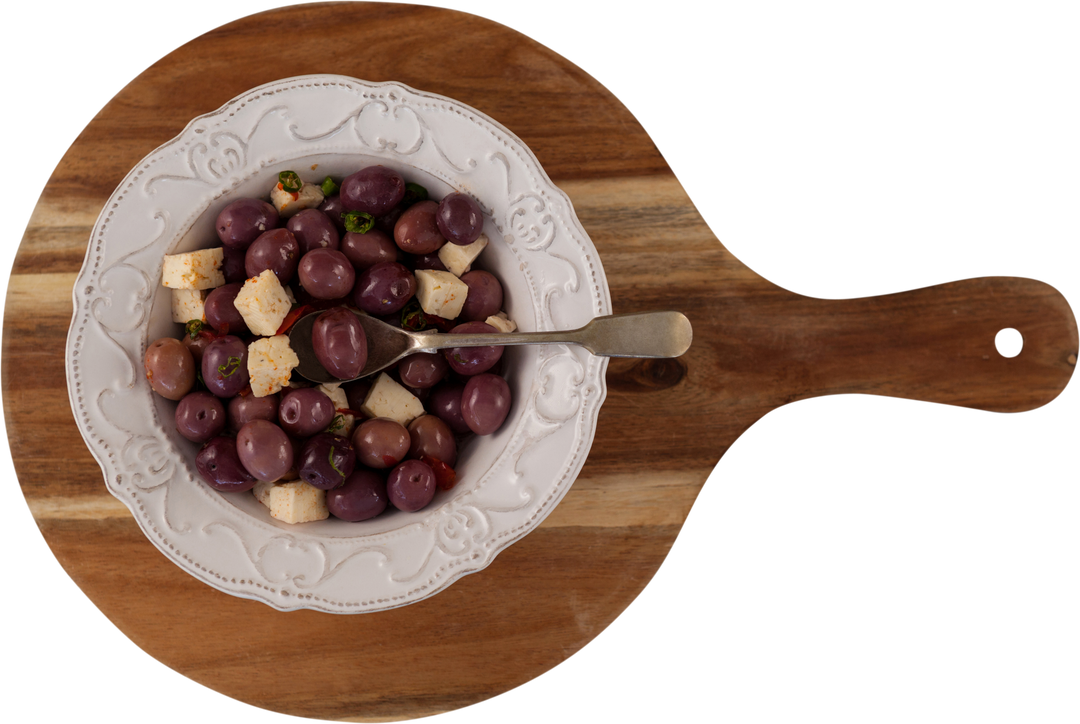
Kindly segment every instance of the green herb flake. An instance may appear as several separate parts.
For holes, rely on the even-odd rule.
[[[401,324],[402,328],[412,331],[421,331],[428,326],[426,315],[418,302],[414,296],[402,310],[401,317]]]
[[[301,190],[303,183],[296,172],[292,171],[284,171],[279,173],[278,180],[281,185],[283,190],[290,193],[295,193]]]
[[[370,214],[365,212],[353,211],[342,215],[346,231],[361,234],[366,233],[374,227],[374,217]]]
[[[415,183],[410,183],[405,184],[405,193],[403,199],[403,204],[409,205],[429,199],[428,192],[425,187]]]
[[[328,431],[333,432],[344,428],[345,425],[344,416],[339,414],[333,418],[331,423],[329,427],[328,426]]]
[[[236,356],[229,356],[225,364],[218,366],[217,369],[222,378],[230,377],[233,374],[240,368],[241,358]]]
[[[328,457],[329,463],[333,470],[338,473],[338,475],[344,478],[345,474],[337,467],[334,461],[334,457],[335,447],[331,445]]]
[[[194,319],[188,322],[185,326],[185,332],[191,340],[195,340],[205,324],[200,320]]]

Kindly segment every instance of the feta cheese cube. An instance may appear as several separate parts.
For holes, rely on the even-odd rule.
[[[255,335],[266,336],[274,336],[290,310],[292,305],[284,288],[271,270],[267,269],[258,276],[247,279],[234,301],[234,305],[243,318],[250,331]]]
[[[202,290],[215,288],[226,284],[222,269],[223,259],[223,248],[216,247],[192,252],[164,256],[162,271],[162,286],[174,289]]]
[[[438,256],[448,271],[459,277],[467,271],[472,263],[488,244],[488,238],[482,233],[476,240],[470,244],[462,246],[449,242],[443,245],[438,252]]]
[[[269,481],[259,481],[252,490],[253,494],[260,503],[268,507],[270,504],[270,490],[278,483]]]
[[[173,322],[184,324],[194,319],[205,323],[205,299],[209,292],[207,290],[179,289],[173,288],[172,292],[171,307]]]
[[[274,481],[258,481],[252,491],[258,502],[268,507],[270,506],[270,491],[276,486],[282,485],[289,482],[299,481],[299,475],[295,466],[279,479]]]
[[[343,413],[336,413],[326,431],[346,437],[351,436],[355,423],[355,416]],[[340,389],[340,383],[324,383],[316,387],[330,398],[336,410],[349,408],[348,398],[344,390]]]
[[[324,195],[319,185],[303,182],[299,192],[287,192],[276,183],[270,194],[271,201],[278,211],[281,218],[289,218],[303,209],[316,208],[324,201]]]
[[[386,417],[394,420],[405,426],[425,412],[421,401],[401,385],[386,374],[381,373],[369,391],[360,410],[369,417]]]
[[[326,491],[315,488],[303,480],[273,485],[268,492],[268,507],[273,518],[292,524],[322,520],[329,518],[329,511],[326,502]]]
[[[415,274],[417,285],[416,296],[424,312],[448,319],[455,319],[460,313],[468,293],[468,286],[452,273],[434,270],[417,270]]]
[[[299,360],[289,343],[289,339],[285,334],[257,339],[248,346],[248,359],[247,364],[252,392],[255,397],[264,397],[277,392],[288,385],[293,369],[298,366]]]
[[[509,319],[505,312],[500,312],[496,315],[489,316],[484,322],[494,327],[500,332],[507,333],[515,331],[517,327],[516,323]]]

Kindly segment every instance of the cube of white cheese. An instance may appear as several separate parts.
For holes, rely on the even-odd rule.
[[[277,392],[288,385],[293,369],[298,366],[299,360],[296,354],[291,348],[288,337],[284,334],[257,339],[248,346],[248,359],[247,364],[252,392],[255,397],[264,397]]]
[[[496,315],[489,316],[485,321],[486,324],[496,328],[500,332],[505,333],[514,332],[517,328],[516,323],[509,319],[505,312],[500,312]]]
[[[343,413],[336,413],[326,431],[346,437],[351,436],[355,423],[355,416]],[[340,389],[340,383],[324,383],[316,387],[330,398],[336,410],[349,408],[348,398],[344,390]]]
[[[201,290],[215,288],[226,284],[222,269],[223,261],[223,247],[217,247],[197,251],[165,256],[162,269],[162,286],[174,289],[182,289]]]
[[[270,491],[276,486],[282,485],[286,483],[299,480],[299,476],[298,472],[294,467],[279,479],[274,481],[258,481],[252,491],[257,501],[269,508],[270,502]]]
[[[424,312],[448,319],[455,319],[460,313],[468,293],[468,286],[452,273],[434,270],[416,270],[415,275],[417,286],[416,296]]]
[[[271,270],[267,269],[258,276],[247,279],[234,301],[234,306],[243,318],[250,331],[255,335],[266,336],[274,336],[290,310],[292,305],[284,288]]]
[[[486,235],[481,234],[475,241],[470,244],[462,246],[452,243],[446,243],[439,249],[438,256],[448,271],[459,277],[464,274],[487,245],[488,241]]]
[[[205,299],[209,292],[205,290],[185,289],[172,289],[171,293],[172,297],[171,303],[172,321],[183,324],[193,320],[205,322]]]
[[[288,192],[282,189],[279,183],[275,185],[270,194],[272,204],[276,207],[281,218],[288,218],[304,209],[311,208],[316,208],[324,201],[324,195],[319,185],[303,182],[299,192]]]
[[[268,505],[271,517],[289,523],[299,523],[323,520],[329,517],[329,511],[326,502],[326,491],[315,488],[306,482],[302,480],[275,485],[268,490]]]
[[[257,482],[252,491],[257,500],[262,504],[269,507],[270,503],[270,490],[278,483],[275,481],[260,481]]]
[[[394,420],[405,426],[425,412],[421,401],[401,385],[386,374],[382,372],[370,389],[360,410],[369,417],[386,417]]]

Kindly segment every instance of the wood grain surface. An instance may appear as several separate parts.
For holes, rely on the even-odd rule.
[[[683,719],[704,707],[719,714],[752,703],[764,714],[788,700],[829,707],[854,690],[889,701],[918,692],[960,696],[1036,680],[1053,689],[1060,675],[1036,655],[1065,619],[1066,497],[1076,476],[1076,370],[1080,349],[1075,270],[1050,219],[1064,194],[1035,172],[1062,137],[1056,97],[1000,69],[1008,65],[994,52],[959,84],[944,81],[963,67],[930,32],[921,63],[896,63],[888,46],[842,38],[829,45],[798,43],[798,18],[762,34],[754,55],[730,44],[746,31],[722,14],[708,24],[685,14],[583,18],[568,4],[477,13],[413,3],[307,2],[247,14],[186,14],[128,42],[98,46],[94,70],[58,97],[54,83],[24,88],[25,106],[50,123],[14,118],[18,163],[33,173],[18,207],[18,241],[4,288],[0,364],[4,442],[27,515],[16,511],[14,607],[28,607],[36,644],[20,654],[15,688],[42,689],[41,714],[69,716],[130,705],[133,718],[172,721],[243,715],[334,722],[414,721],[459,712],[453,721],[513,721],[527,714],[563,719]],[[480,108],[522,138],[570,199],[602,258],[616,313],[679,308],[694,325],[694,345],[676,361],[613,360],[592,452],[571,492],[544,523],[485,569],[426,601],[372,616],[285,613],[208,588],[162,557],[106,488],[68,408],[63,351],[71,312],[70,296],[97,213],[128,170],[196,117],[259,83],[307,72],[338,72],[372,81],[397,80]],[[1022,104],[1041,120],[1038,134],[1023,135],[991,112],[1003,103]],[[108,34],[109,19],[78,12],[68,24]],[[1010,358],[997,349],[998,333],[1019,332],[1025,346]],[[957,668],[980,677],[984,689],[949,686]],[[50,42],[43,29],[17,40],[26,54]]]

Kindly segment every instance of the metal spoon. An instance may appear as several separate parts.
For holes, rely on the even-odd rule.
[[[407,355],[456,347],[500,346],[530,344],[571,344],[583,346],[594,355],[614,357],[667,358],[681,356],[691,346],[692,330],[689,320],[680,312],[668,311],[598,317],[579,329],[544,332],[520,332],[485,334],[446,334],[433,331],[411,332],[393,326],[355,310],[367,336],[368,359],[359,377],[365,377],[383,370]],[[295,371],[312,382],[342,382],[328,373],[318,360],[312,346],[312,325],[322,312],[313,312],[298,320],[289,332],[290,344],[300,361]]]

